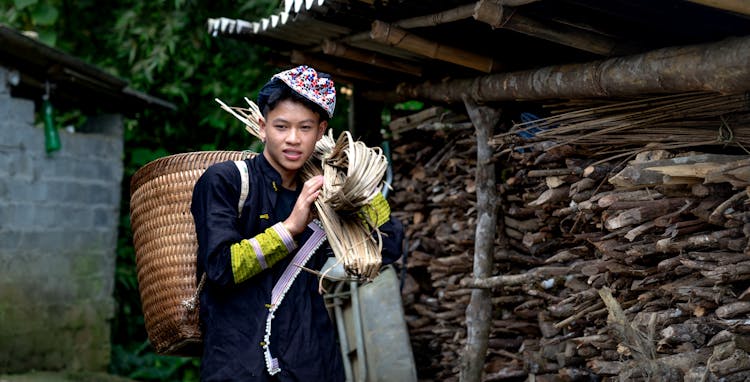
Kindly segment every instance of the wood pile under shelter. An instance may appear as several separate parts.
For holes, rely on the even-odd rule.
[[[750,89],[750,7],[745,0],[458,0],[434,1],[285,0],[273,15],[254,21],[234,15],[207,20],[210,34],[269,46],[269,61],[283,68],[305,64],[333,75],[335,82],[352,90],[348,115],[355,136],[373,146],[381,143],[382,110],[409,99],[430,102],[423,111],[391,120],[394,173],[393,211],[406,225],[409,252],[402,294],[420,381],[450,381],[745,380],[750,370],[750,257],[747,251],[750,132],[747,93]]]
[[[409,243],[408,281],[404,291],[415,356],[423,377],[431,375],[437,380],[458,380],[459,360],[466,341],[466,313],[472,286],[491,289],[492,312],[484,381],[519,380],[563,381],[604,379],[678,381],[720,380],[737,381],[750,379],[750,319],[750,254],[748,250],[750,166],[750,101],[747,94],[727,95],[693,93],[617,101],[575,101],[546,104],[547,119],[517,113],[519,123],[500,125],[490,143],[494,149],[493,164],[496,171],[499,215],[494,245],[492,277],[473,281],[472,268],[476,221],[476,142],[472,128],[446,112],[421,112],[434,118],[412,117],[411,131],[395,123],[400,137],[394,150],[396,167],[394,209],[407,224]]]

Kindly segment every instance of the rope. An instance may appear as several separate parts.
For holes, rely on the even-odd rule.
[[[739,141],[734,139],[734,133],[732,129],[729,125],[724,116],[725,115],[720,116],[721,121],[721,125],[719,126],[717,140],[720,142],[725,143],[725,146],[732,143],[735,143],[747,153],[750,154],[750,151],[742,145]]]
[[[199,296],[204,286],[207,277],[205,272],[204,272],[199,283],[193,296],[188,299],[182,301],[182,304],[187,310],[192,312],[198,306]]]

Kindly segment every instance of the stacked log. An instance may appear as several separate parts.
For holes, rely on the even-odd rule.
[[[476,164],[476,152],[472,129],[465,116],[450,127],[441,122],[412,118],[413,124],[401,132],[401,138],[395,141],[393,152],[394,176],[394,193],[389,197],[394,215],[404,223],[408,248],[407,264],[408,274],[403,290],[404,305],[414,353],[420,379],[444,380],[448,375],[457,375],[461,342],[465,335],[465,311],[471,291],[460,286],[460,280],[471,274],[472,267],[476,196],[474,175]]]
[[[533,376],[536,381],[607,380],[744,380],[750,377],[750,280],[748,188],[750,184],[750,157],[740,150],[720,154],[704,151],[642,150],[636,157],[603,160],[585,147],[548,141],[538,142],[497,155],[498,189],[501,199],[493,278],[485,280],[493,292],[494,314],[485,369],[485,381],[521,380]],[[392,202],[395,213],[406,225],[408,242],[408,281],[404,290],[405,307],[420,379],[456,380],[465,338],[465,310],[470,294],[475,216],[473,131],[464,125],[435,131],[424,128],[429,122],[421,121],[422,130],[405,132],[394,148],[395,179]]]
[[[626,165],[606,162],[593,165],[584,157],[567,156],[564,167],[543,169],[542,153],[513,153],[524,168],[502,186],[510,206],[505,213],[506,233],[513,249],[544,258],[545,265],[565,266],[569,271],[562,277],[550,278],[538,277],[534,286],[545,291],[547,298],[540,302],[536,311],[540,328],[548,328],[539,339],[526,339],[524,346],[525,368],[539,380],[563,380],[582,375],[610,376],[634,380],[642,379],[683,381],[703,375],[730,380],[743,380],[750,375],[740,364],[719,370],[707,361],[725,358],[707,345],[723,337],[742,341],[734,319],[748,312],[737,297],[746,287],[745,262],[749,261],[746,232],[750,231],[745,206],[740,202],[748,196],[747,184],[710,181],[725,176],[724,169],[745,161],[748,156],[686,153],[676,157],[670,152],[658,150],[642,153]],[[535,206],[533,218],[525,220],[513,211]],[[729,362],[747,363],[750,359],[744,351]]]

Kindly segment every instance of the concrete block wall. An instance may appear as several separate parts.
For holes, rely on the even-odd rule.
[[[0,273],[0,374],[39,370],[105,371],[110,361],[110,322],[114,313],[113,291],[122,173],[122,119],[118,116],[104,116],[91,119],[86,133],[69,133],[60,129],[61,150],[50,155],[45,152],[43,128],[34,126],[34,102],[12,97],[6,80],[8,72],[0,66]]]

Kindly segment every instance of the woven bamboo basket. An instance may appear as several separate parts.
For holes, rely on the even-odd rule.
[[[130,216],[136,255],[137,277],[147,333],[150,341],[158,354],[191,356],[200,354],[201,336],[198,317],[196,270],[197,242],[194,223],[190,209],[193,188],[197,180],[210,165],[223,161],[244,159],[255,154],[241,151],[209,151],[178,154],[158,159],[144,166],[135,173],[131,180]]]

